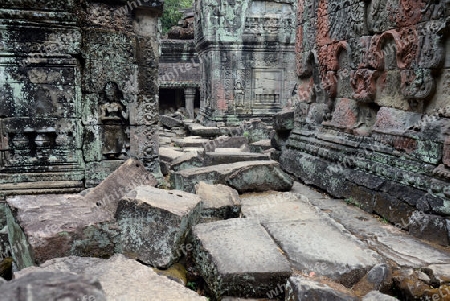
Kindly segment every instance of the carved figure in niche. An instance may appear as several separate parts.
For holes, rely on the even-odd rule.
[[[359,107],[358,122],[355,127],[354,132],[354,134],[361,136],[369,136],[371,133],[373,125],[375,124],[377,112],[379,111],[380,107],[373,103],[369,103],[371,104],[360,104]]]
[[[244,91],[242,85],[240,81],[237,81],[235,86],[234,93],[234,98],[236,107],[244,107]]]
[[[122,93],[119,89],[117,84],[113,82],[109,82],[105,84],[104,95],[104,100],[99,109],[100,116],[100,120],[103,125],[102,154],[109,159],[121,159],[126,158],[128,138],[126,131],[128,123],[128,113],[124,102]]]

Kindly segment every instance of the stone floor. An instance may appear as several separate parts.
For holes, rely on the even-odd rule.
[[[221,137],[218,130],[192,125],[186,129],[203,137],[174,137],[160,149],[162,163],[169,186],[185,192],[152,188],[156,182],[146,186],[132,187],[130,192],[123,191],[107,204],[86,198],[101,190],[102,197],[115,190],[118,175],[126,177],[126,170],[118,171],[112,180],[87,193],[76,196],[85,209],[86,200],[93,207],[101,205],[108,210],[106,220],[96,216],[97,224],[88,226],[97,230],[86,236],[86,223],[80,222],[79,233],[67,242],[67,255],[53,257],[39,267],[29,267],[16,274],[17,280],[0,285],[0,291],[20,290],[26,283],[27,275],[35,272],[60,273],[74,273],[83,278],[76,280],[80,287],[87,287],[106,300],[276,300],[294,301],[301,300],[450,300],[450,249],[424,242],[345,201],[331,198],[327,195],[293,180],[279,168],[278,163],[270,159],[270,141],[262,140],[253,144],[244,136]],[[174,277],[169,270],[161,271],[151,269],[153,257],[135,246],[144,245],[150,250],[159,243],[171,252],[171,263],[180,258],[187,269]],[[111,252],[116,253],[111,259],[83,258],[72,252],[80,239],[86,241],[108,234]],[[48,228],[52,218],[38,220],[40,227],[29,227],[18,218],[16,230],[25,229],[24,235],[29,239]],[[40,206],[41,215],[52,217],[72,208],[54,200],[55,206]],[[154,243],[149,240],[156,232],[169,230],[178,235],[176,239],[169,235],[158,235],[158,242]],[[173,206],[182,197],[192,201],[193,205],[186,209]],[[49,242],[61,235],[61,230],[50,227]],[[125,238],[140,242],[129,247],[122,242]],[[33,283],[41,283],[43,278],[33,274],[30,278]],[[124,207],[128,208],[127,223],[123,223]],[[24,218],[18,206],[12,214]],[[196,293],[186,288],[200,285]],[[137,193],[142,189],[153,192],[144,195]],[[6,300],[17,300],[12,293]],[[63,234],[77,233],[66,229]],[[32,253],[38,249],[31,243]],[[167,197],[172,204],[168,210]],[[104,220],[108,222],[107,232]]]

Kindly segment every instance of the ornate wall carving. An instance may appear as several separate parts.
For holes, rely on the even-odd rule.
[[[0,9],[0,74],[0,194],[16,192],[32,192],[77,191],[85,187],[97,184],[127,158],[132,156],[143,160],[151,171],[157,171],[157,145],[154,133],[158,119],[157,110],[158,77],[157,70],[158,60],[157,21],[162,5],[156,1],[142,3],[138,10],[136,5],[129,6],[126,1],[117,1],[113,4],[107,4],[103,1],[54,0],[50,1],[30,1],[6,0]],[[147,145],[147,150],[135,146],[137,137]]]
[[[442,208],[450,200],[449,137],[449,118],[450,104],[449,93],[450,54],[449,2],[444,0],[437,1],[383,0],[355,1],[323,0],[299,0],[296,52],[298,83],[298,95],[295,105],[295,127],[281,159],[282,165],[304,181],[323,188],[337,197],[356,197],[366,211],[375,212],[408,230],[408,219],[414,211],[420,211],[425,217],[441,221],[449,220],[450,213]],[[322,170],[319,176],[311,167]]]
[[[202,65],[201,110],[206,122],[227,121],[231,119],[236,120],[252,117],[271,118],[272,114],[285,107],[296,84],[295,71],[290,66],[295,63],[296,2],[291,0],[273,1],[228,0],[219,2],[218,5],[207,0],[197,0],[196,5],[196,45],[199,52]]]

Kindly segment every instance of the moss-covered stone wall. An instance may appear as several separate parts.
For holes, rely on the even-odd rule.
[[[0,194],[72,191],[96,185],[128,157],[134,157],[144,161],[150,171],[159,171],[157,136],[158,108],[158,18],[161,13],[162,2],[138,0],[134,1],[55,0],[49,1],[25,0],[8,0],[1,3],[0,12]]]
[[[338,197],[346,198],[369,212],[373,212],[415,235],[443,245],[449,245],[450,215],[450,93],[450,42],[449,30],[450,2],[444,0],[438,1],[380,0],[376,1],[298,0],[297,55],[298,86],[295,107],[295,126],[281,159],[283,167],[305,182],[319,187]]]

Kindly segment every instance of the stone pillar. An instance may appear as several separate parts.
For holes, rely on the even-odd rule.
[[[189,119],[193,119],[195,118],[194,113],[194,102],[196,94],[196,89],[194,88],[186,88],[184,89],[185,99],[185,106],[187,114]]]

